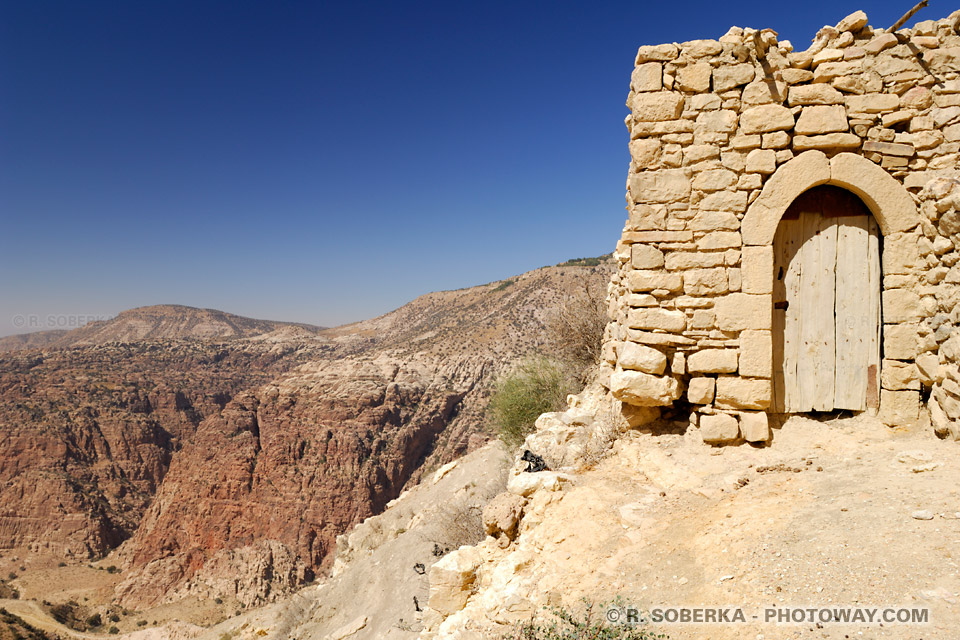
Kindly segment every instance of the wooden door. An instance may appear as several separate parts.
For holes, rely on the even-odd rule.
[[[866,206],[851,192],[832,186],[820,186],[805,192],[790,207],[781,220],[774,242],[774,303],[773,326],[774,360],[774,412],[785,413],[846,409],[860,411],[878,406],[878,383],[880,352],[880,290],[881,282],[879,235],[876,223]]]

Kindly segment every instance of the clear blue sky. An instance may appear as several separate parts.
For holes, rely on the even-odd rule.
[[[833,24],[862,5],[853,1],[763,2],[322,2],[0,0],[0,335],[22,332],[17,317],[110,315],[134,306],[167,303],[216,308],[248,316],[332,325],[379,315],[429,291],[481,284],[574,257],[612,251],[625,217],[624,186],[628,162],[625,100],[637,45],[720,37],[731,25],[773,28],[803,50],[821,25]],[[914,3],[909,0],[864,6],[874,25],[887,27]],[[957,7],[945,0],[934,0],[915,19],[941,18]]]

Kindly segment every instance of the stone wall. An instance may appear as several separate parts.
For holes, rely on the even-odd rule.
[[[892,34],[870,27],[863,11],[850,15],[834,27],[823,27],[807,51],[797,52],[772,31],[732,28],[720,39],[639,47],[628,99],[631,163],[627,184],[628,219],[615,253],[620,266],[610,285],[610,323],[606,332],[601,380],[625,406],[625,416],[649,414],[644,407],[689,406],[706,443],[769,440],[767,413],[771,408],[773,236],[784,210],[800,193],[820,184],[834,184],[854,192],[870,208],[882,231],[882,346],[880,414],[890,424],[914,423],[927,399],[937,433],[958,435],[951,422],[960,419],[960,333],[957,329],[960,290],[960,10],[942,21],[924,21]]]

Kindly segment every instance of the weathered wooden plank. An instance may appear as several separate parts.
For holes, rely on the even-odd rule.
[[[799,318],[801,303],[799,294],[803,260],[802,252],[803,246],[803,231],[799,216],[780,222],[784,226],[783,261],[785,267],[784,288],[786,307],[783,318],[784,322],[782,338],[782,355],[781,374],[783,378],[783,387],[782,398],[785,414],[799,411],[800,401],[797,368],[800,357],[800,325]]]
[[[868,367],[868,390],[873,391],[866,395],[865,405],[868,409],[875,410],[879,408],[879,379],[870,380],[871,370],[874,378],[879,375],[880,367],[880,352],[882,321],[881,314],[881,298],[882,276],[879,245],[880,241],[880,234],[877,222],[872,215],[868,215],[868,289],[870,296],[868,306],[870,326],[875,328],[869,335],[871,339],[867,346],[869,356]]]
[[[786,413],[784,398],[784,327],[786,311],[786,295],[785,278],[789,262],[785,249],[789,220],[782,219],[774,238],[774,267],[772,297],[774,304],[772,315],[772,343],[773,351],[772,358],[773,370],[771,411],[775,413]]]
[[[866,409],[867,382],[867,368],[871,362],[871,348],[875,345],[876,328],[875,319],[871,311],[871,288],[869,280],[869,238],[868,223],[871,217],[864,215],[848,215],[837,218],[836,303],[836,356],[835,383],[833,408],[861,411]]]
[[[836,296],[837,226],[835,218],[825,216],[821,213],[817,225],[816,244],[818,248],[817,262],[811,267],[816,276],[812,283],[814,302],[812,306],[808,305],[802,321],[813,331],[806,334],[809,348],[813,350],[813,376],[803,382],[812,384],[813,410],[828,411],[833,409],[834,396],[836,347],[835,340],[835,317],[834,308]]]

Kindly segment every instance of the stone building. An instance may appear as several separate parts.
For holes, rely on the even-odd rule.
[[[960,438],[960,18],[960,12],[893,32],[869,27],[865,13],[857,11],[833,27],[823,27],[807,51],[795,51],[773,31],[732,28],[720,39],[639,47],[628,98],[631,163],[627,183],[628,219],[616,250],[619,269],[610,286],[610,322],[605,336],[602,378],[633,424],[648,421],[658,407],[688,408],[706,443],[769,440],[769,415],[835,410],[876,411],[887,424],[898,425],[929,419],[939,434]]]

